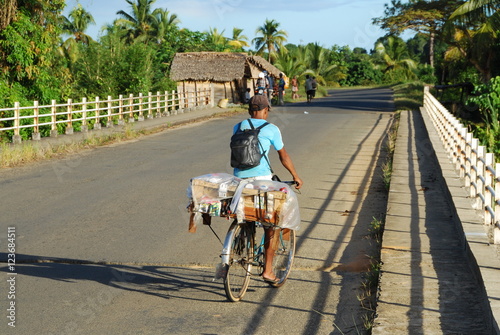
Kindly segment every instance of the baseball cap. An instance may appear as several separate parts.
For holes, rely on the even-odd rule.
[[[262,95],[254,95],[249,101],[249,111],[259,111],[267,107],[271,108],[268,100],[266,96]]]

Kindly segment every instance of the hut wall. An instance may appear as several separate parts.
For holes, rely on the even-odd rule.
[[[220,83],[186,81],[182,81],[177,83],[177,92],[190,92],[188,97],[181,102],[184,108],[188,108],[194,106],[193,96],[191,92],[202,89],[209,89],[213,88],[214,92],[213,98],[213,102],[216,106],[221,99],[228,99],[228,102],[233,103],[237,103],[241,102],[245,95],[246,81],[243,81],[243,84],[239,81],[228,82]]]

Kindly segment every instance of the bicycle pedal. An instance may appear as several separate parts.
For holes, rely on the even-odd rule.
[[[228,268],[228,266],[229,265],[220,263],[216,265],[215,277],[214,275],[213,281],[214,281],[225,278],[227,274]]]

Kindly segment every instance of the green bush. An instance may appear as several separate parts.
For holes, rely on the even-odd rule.
[[[500,76],[491,79],[489,83],[477,87],[475,91],[476,96],[470,98],[469,102],[477,104],[484,122],[484,127],[482,128],[478,125],[476,125],[474,134],[478,137],[482,144],[486,146],[488,152],[492,152],[496,154],[500,154],[500,115],[499,117],[500,109]]]

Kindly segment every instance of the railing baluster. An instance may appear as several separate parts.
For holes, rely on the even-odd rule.
[[[106,127],[111,128],[114,126],[112,118],[112,97],[110,96],[108,96],[107,101],[107,120]]]
[[[465,187],[468,188],[469,195],[472,200],[472,208],[481,209],[484,215],[484,225],[494,225],[494,238],[495,244],[500,244],[500,164],[496,164],[495,168],[493,168],[494,161],[494,155],[490,153],[486,153],[486,148],[479,145],[479,140],[473,137],[473,134],[467,132],[467,128],[464,127],[459,120],[446,110],[429,91],[428,86],[424,90],[424,106],[435,126],[446,150],[449,156],[464,182]]]
[[[32,140],[39,141],[37,140],[41,140],[41,137],[39,127],[40,120],[39,119],[39,103],[38,101],[34,101],[34,118],[33,125],[34,123],[34,128],[32,136]]]
[[[131,123],[137,120],[141,120],[164,116],[173,115],[201,107],[213,105],[213,85],[207,87],[199,87],[194,91],[166,91],[162,94],[158,91],[155,98],[152,92],[148,92],[148,98],[146,102],[141,92],[136,99],[132,93],[126,98],[122,95],[115,101],[109,95],[107,101],[102,101],[97,96],[93,102],[83,98],[81,103],[75,103],[69,98],[66,103],[58,105],[56,101],[52,100],[50,105],[40,106],[38,102],[34,102],[32,107],[21,107],[17,101],[12,108],[4,109],[13,112],[13,117],[1,119],[3,121],[12,121],[13,125],[7,128],[0,128],[0,131],[13,130],[12,143],[21,143],[21,129],[33,128],[31,140],[41,140],[40,126],[50,126],[50,137],[58,137],[58,125],[61,124],[65,129],[65,135],[74,134],[74,120],[81,122],[81,132],[87,132],[91,123],[94,130],[102,129],[102,123],[106,122],[106,127],[113,127],[115,122],[122,126],[127,121]],[[21,116],[21,110],[33,109],[32,115]],[[21,120],[32,118],[34,123],[22,125]],[[43,109],[50,109],[50,113],[44,113]],[[82,117],[75,117],[77,112]],[[59,111],[66,108],[66,112]],[[117,121],[113,116],[118,116]]]
[[[129,94],[129,116],[128,123],[132,123],[135,122],[134,116],[133,114],[134,110],[133,101],[133,94]]]
[[[491,153],[486,153],[485,158],[485,172],[484,177],[485,181],[484,190],[484,206],[485,210],[484,217],[484,225],[491,225],[492,223],[493,216],[491,213],[494,206],[492,202],[493,196],[492,192],[493,182],[493,177],[491,169],[493,165],[494,161],[494,155]]]
[[[53,137],[57,137],[58,135],[57,125],[56,104],[56,100],[52,100],[51,111],[51,127],[50,136]]]
[[[141,93],[139,93],[139,108],[138,121],[144,121],[144,117],[143,100],[143,94]]]
[[[96,97],[95,106],[96,111],[95,112],[95,122],[93,128],[95,130],[99,130],[101,129],[100,112],[100,98],[98,97]]]
[[[119,95],[119,116],[118,125],[123,126],[125,122],[124,121],[123,110],[124,112],[123,105],[123,95]]]
[[[500,163],[496,163],[495,172],[496,179],[494,180],[495,184],[495,220],[493,229],[493,233],[494,243],[496,244],[500,244]]]
[[[74,133],[73,122],[73,112],[72,99],[68,99],[67,106],[67,125],[65,130],[65,134],[70,135]]]

